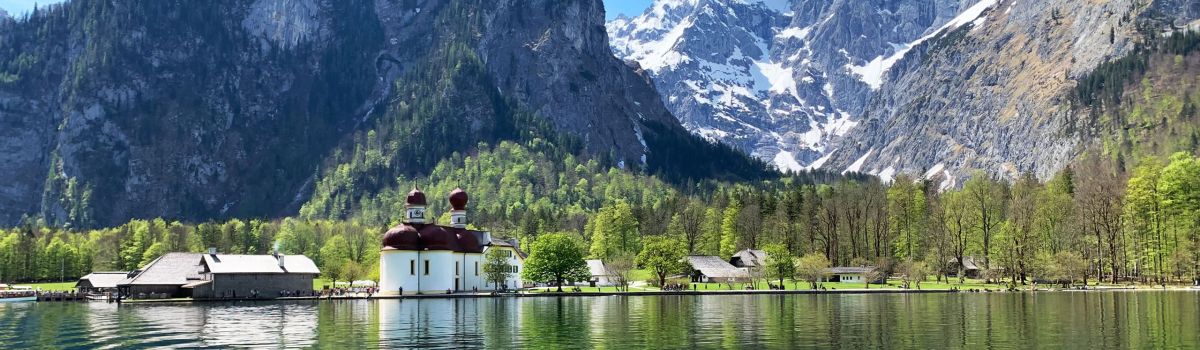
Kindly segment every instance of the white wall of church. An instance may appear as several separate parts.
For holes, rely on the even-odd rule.
[[[485,278],[483,275],[483,261],[482,254],[474,253],[463,253],[459,255],[462,268],[460,275],[462,279],[459,288],[464,291],[481,290],[490,290],[483,282]]]
[[[426,251],[382,250],[380,258],[380,292],[385,295],[396,295],[402,286],[405,296],[418,293],[431,294],[442,294],[448,289],[456,291],[489,291],[498,288],[486,280],[483,268],[486,262],[484,254],[472,253],[460,253],[449,251]],[[523,269],[523,262],[511,248],[494,248],[490,247],[486,249],[501,249],[511,252],[507,260],[508,264],[515,267],[516,272],[512,273],[506,283],[509,288],[519,288],[523,286],[520,274]],[[429,261],[429,272],[426,271],[425,261]]]
[[[454,283],[455,253],[451,251],[421,251],[417,263],[419,282],[419,290],[423,293],[445,293],[445,290],[454,290]],[[428,262],[428,269],[426,269],[426,262]]]
[[[397,294],[402,287],[405,294],[414,294],[418,289],[418,274],[413,274],[410,268],[412,263],[418,260],[419,253],[415,251],[389,250],[382,250],[380,257],[380,291],[385,294]]]

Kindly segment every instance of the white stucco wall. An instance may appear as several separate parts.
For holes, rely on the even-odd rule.
[[[472,253],[465,253],[460,257],[464,268],[461,274],[462,282],[461,288],[465,291],[470,291],[476,288],[479,290],[491,290],[484,285],[483,266],[484,263],[482,254]]]
[[[442,294],[448,289],[456,291],[471,291],[476,288],[481,291],[488,291],[496,289],[495,285],[488,283],[483,272],[483,266],[486,262],[484,254],[460,253],[449,251],[419,251],[383,250],[380,257],[380,293],[387,295],[396,295],[402,286],[405,295],[409,295],[418,293],[431,294]],[[523,269],[523,262],[511,248],[491,248],[487,249],[502,249],[511,251],[512,256],[507,259],[508,264],[517,267],[517,272],[512,274],[506,282],[509,288],[519,288],[524,286],[519,274]],[[426,275],[425,260],[429,261],[430,271]],[[460,270],[455,274],[456,261]],[[415,267],[415,275],[413,272],[410,266]]]
[[[423,293],[444,293],[448,289],[454,290],[454,283],[455,253],[451,251],[422,251],[419,255],[419,259],[417,263],[419,283],[419,290]],[[425,271],[424,261],[429,261],[429,271]]]
[[[380,257],[380,292],[389,295],[396,295],[402,286],[405,294],[414,294],[418,289],[418,275],[411,274],[410,265],[410,261],[417,261],[419,253],[415,251],[387,250],[382,250]]]

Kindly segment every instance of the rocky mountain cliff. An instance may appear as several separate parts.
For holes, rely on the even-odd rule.
[[[637,62],[650,72],[666,103],[687,128],[707,138],[732,144],[760,158],[773,161],[779,168],[796,170],[821,166],[832,149],[828,146],[853,129],[869,100],[882,83],[882,73],[893,61],[884,59],[905,53],[914,43],[944,27],[971,4],[956,0],[818,1],[749,0],[728,1],[704,0],[660,0],[644,13],[634,18],[619,18],[607,24],[616,54]]]
[[[1072,160],[1090,135],[1078,132],[1079,109],[1068,98],[1078,79],[1104,61],[1123,56],[1150,32],[1160,32],[1191,23],[1200,7],[1195,0],[1031,1],[1014,0],[788,1],[744,0],[735,1],[659,0],[641,16],[608,22],[615,51],[649,70],[666,103],[692,132],[746,149],[784,169],[811,168],[875,174],[888,180],[901,172],[920,177],[939,177],[942,186],[954,186],[975,169],[1014,179],[1020,172],[1032,172],[1045,179]]]
[[[764,174],[745,160],[741,168],[706,162],[692,154],[735,154],[690,137],[665,108],[647,77],[610,55],[600,1],[357,0],[353,1],[249,0],[231,2],[70,1],[0,25],[0,179],[0,224],[12,224],[26,214],[64,225],[108,225],[136,217],[165,217],[195,220],[229,217],[274,216],[295,212],[314,189],[331,177],[356,149],[369,146],[389,160],[361,175],[338,195],[357,199],[367,187],[387,186],[399,175],[419,175],[451,152],[469,152],[476,143],[500,140],[565,137],[576,141],[583,152],[603,157],[628,168],[700,177]]]
[[[888,178],[898,173],[941,178],[941,186],[953,186],[973,168],[1011,179],[1028,171],[1045,180],[1070,162],[1090,135],[1078,133],[1079,111],[1069,97],[1079,78],[1103,62],[1125,55],[1146,33],[1168,30],[1171,23],[1191,21],[1193,2],[1120,0],[1114,1],[1051,1],[1029,2],[1008,0],[981,2],[989,7],[968,25],[944,32],[915,48],[887,73],[887,81],[865,110],[858,130],[838,143],[828,166],[834,169],[868,172]]]

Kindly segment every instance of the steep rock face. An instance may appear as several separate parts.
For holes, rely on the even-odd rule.
[[[371,48],[346,40],[329,40],[329,36],[370,36],[370,17],[354,2],[276,7],[277,1],[236,2],[220,7],[202,3],[172,4],[151,1],[122,3],[73,1],[44,11],[24,21],[5,24],[2,54],[7,79],[1,87],[6,110],[0,117],[13,125],[7,161],[0,165],[0,173],[13,175],[3,195],[2,221],[9,225],[23,214],[39,215],[54,224],[108,224],[131,217],[158,216],[200,218],[235,215],[274,215],[279,203],[287,203],[348,124],[345,117],[360,104],[372,79],[361,70],[340,68],[358,60],[351,52]],[[271,32],[272,27],[312,27],[308,32]]]
[[[527,111],[583,141],[585,149],[631,167],[662,165],[664,150],[651,149],[656,141],[688,134],[662,105],[647,77],[610,55],[603,25],[601,1],[363,0],[359,1],[247,0],[233,2],[69,1],[23,21],[2,21],[0,34],[0,177],[0,224],[13,224],[24,215],[41,217],[56,225],[107,225],[138,217],[163,217],[196,220],[231,217],[277,216],[295,212],[320,180],[333,175],[367,130],[392,122],[417,128],[398,130],[374,144],[418,144],[429,147],[398,147],[415,154],[393,155],[425,166],[450,153],[464,151],[492,135],[516,133],[496,115]],[[416,91],[449,83],[461,85],[435,97],[439,104],[423,115],[445,117],[415,122],[394,119],[410,115]],[[467,74],[452,66],[444,70],[414,71],[420,60],[432,57],[465,57],[482,59],[485,72]],[[417,175],[429,169],[394,163],[392,173]],[[341,197],[358,198],[361,187],[353,185]],[[426,139],[435,132],[445,139]]]
[[[972,2],[944,0],[809,1],[757,0],[722,1],[706,0],[658,0],[646,12],[634,18],[618,18],[607,25],[617,55],[637,62],[650,72],[667,105],[688,129],[711,140],[726,142],[776,164],[780,169],[820,168],[833,143],[856,125],[855,121],[876,89],[881,85],[887,57],[902,55],[912,43],[944,26]]]
[[[899,173],[940,179],[943,187],[955,186],[971,170],[983,170],[990,174],[1013,178],[1023,172],[1032,172],[1044,180],[1060,169],[1076,154],[1080,138],[1073,130],[1074,112],[1068,95],[1077,78],[1102,62],[1130,50],[1138,37],[1137,24],[1146,22],[1151,13],[1168,15],[1187,22],[1190,5],[1179,1],[1153,3],[1131,0],[1105,1],[984,1],[988,8],[966,24],[944,32],[919,45],[887,72],[885,84],[869,105],[858,129],[835,145],[827,169],[867,172],[889,178]],[[1160,30],[1161,25],[1148,30]]]
[[[558,128],[583,137],[586,148],[594,151],[614,153],[620,161],[646,163],[648,147],[644,138],[646,122],[672,126],[670,132],[685,132],[657,98],[658,94],[646,77],[612,56],[604,26],[604,9],[601,1],[583,1],[579,2],[510,0],[487,2],[492,7],[483,20],[484,33],[479,43],[479,52],[500,89],[537,113],[551,119]]]

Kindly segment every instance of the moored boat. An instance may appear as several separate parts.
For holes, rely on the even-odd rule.
[[[12,302],[35,301],[37,300],[37,291],[31,287],[25,286],[15,286],[13,287],[0,290],[0,302]]]

